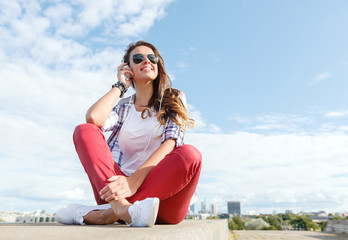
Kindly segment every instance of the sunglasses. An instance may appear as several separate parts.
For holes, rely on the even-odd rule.
[[[145,56],[142,54],[134,54],[132,57],[134,63],[137,64],[141,63],[143,60],[144,62]],[[154,64],[157,64],[159,60],[158,61],[158,57],[154,54],[149,54],[146,56],[149,61]]]

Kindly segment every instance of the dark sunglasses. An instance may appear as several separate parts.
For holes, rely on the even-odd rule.
[[[132,57],[134,63],[137,64],[141,63],[143,60],[144,62],[145,56],[142,54],[134,54]],[[157,64],[159,60],[158,61],[158,57],[154,54],[149,54],[148,53],[147,58],[151,63],[156,64]]]

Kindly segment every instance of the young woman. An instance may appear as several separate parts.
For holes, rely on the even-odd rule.
[[[201,167],[201,153],[194,147],[183,143],[184,131],[193,126],[193,120],[187,117],[185,94],[171,87],[171,82],[165,69],[163,60],[158,50],[152,44],[142,41],[129,45],[123,58],[124,62],[118,67],[117,82],[108,93],[91,106],[86,115],[86,124],[79,125],[74,131],[74,141],[77,153],[91,183],[98,206],[71,205],[65,208],[60,209],[56,214],[57,221],[66,224],[111,224],[121,220],[132,226],[152,226],[155,222],[173,224],[179,223],[185,218],[191,198],[197,186]],[[119,100],[131,85],[135,88],[135,95]],[[106,142],[102,131],[113,131]]]

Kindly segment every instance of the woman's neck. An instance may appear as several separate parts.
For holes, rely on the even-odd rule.
[[[139,106],[147,106],[153,94],[153,83],[152,81],[145,84],[136,84],[135,89],[136,91],[135,104]]]

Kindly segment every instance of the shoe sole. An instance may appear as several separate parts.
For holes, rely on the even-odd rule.
[[[153,203],[154,215],[153,215],[154,217],[152,221],[152,224],[148,226],[151,227],[155,224],[157,218],[159,206],[159,199],[157,198],[155,198]]]

